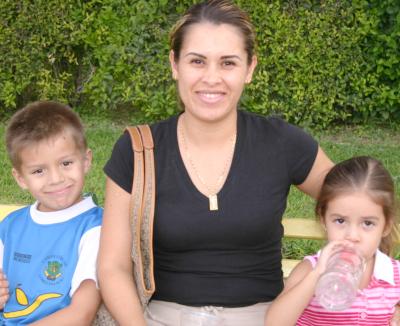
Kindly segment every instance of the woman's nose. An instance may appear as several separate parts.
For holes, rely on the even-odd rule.
[[[221,76],[219,67],[215,64],[209,64],[206,68],[204,73],[203,80],[204,81],[210,84],[215,84],[220,82],[221,80]]]

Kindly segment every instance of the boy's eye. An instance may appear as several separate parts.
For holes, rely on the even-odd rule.
[[[37,169],[33,171],[32,174],[42,174],[43,173],[43,169]]]

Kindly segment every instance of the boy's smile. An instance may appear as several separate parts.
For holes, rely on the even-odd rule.
[[[67,130],[56,136],[39,142],[23,149],[19,155],[22,163],[18,170],[13,168],[13,175],[20,187],[29,191],[35,199],[39,201],[38,209],[42,211],[54,211],[68,208],[81,200],[81,195],[84,183],[84,177],[90,166],[92,157],[91,151],[82,152],[76,145],[70,131]]]

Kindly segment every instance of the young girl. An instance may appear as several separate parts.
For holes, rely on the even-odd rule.
[[[305,257],[292,272],[286,282],[284,290],[273,303],[267,313],[265,325],[336,325],[389,325],[397,303],[400,299],[400,263],[389,256],[396,233],[394,184],[390,175],[380,162],[372,158],[363,156],[353,158],[339,163],[327,174],[316,205],[316,213],[324,227],[327,235],[328,243],[318,254]],[[327,311],[317,301],[314,294],[318,279],[325,271],[329,258],[341,247],[351,247],[360,252],[365,260],[365,269],[361,279],[357,296],[351,307],[342,311]]]

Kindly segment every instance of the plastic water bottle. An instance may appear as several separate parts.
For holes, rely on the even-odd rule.
[[[365,264],[363,258],[353,250],[346,248],[341,251],[331,256],[328,262],[326,271],[322,274],[317,283],[315,294],[318,301],[325,309],[335,311],[343,310],[349,308],[352,304],[356,297],[359,285],[364,269]]]

